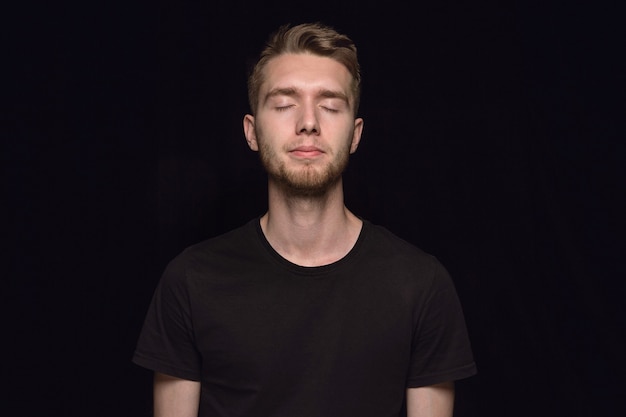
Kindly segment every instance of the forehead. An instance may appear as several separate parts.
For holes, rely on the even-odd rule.
[[[294,88],[305,91],[309,89],[314,90],[327,89],[341,91],[350,96],[351,90],[352,76],[344,65],[331,58],[304,53],[302,54],[284,54],[271,59],[267,64],[264,70],[264,80],[260,90],[262,96],[269,91],[278,88]]]

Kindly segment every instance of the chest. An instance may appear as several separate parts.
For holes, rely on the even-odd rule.
[[[405,290],[389,283],[383,276],[378,278],[351,276],[326,277],[322,279],[286,276],[271,276],[264,279],[230,279],[226,278],[199,286],[193,295],[192,312],[197,349],[202,357],[204,372],[225,378],[267,381],[280,376],[281,380],[300,384],[304,375],[314,378],[343,378],[347,375],[361,375],[366,378],[371,375],[383,373],[396,380],[402,378],[410,358],[413,329],[413,306],[406,302]]]

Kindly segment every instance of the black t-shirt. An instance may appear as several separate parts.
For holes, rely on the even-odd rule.
[[[168,265],[156,290],[133,359],[135,363],[152,370],[185,379],[201,381],[200,416],[344,417],[349,416],[367,417],[398,416],[403,410],[406,389],[469,377],[476,372],[462,311],[454,286],[446,270],[435,258],[392,234],[388,230],[365,221],[357,242],[351,251],[339,261],[321,267],[302,267],[285,260],[268,244],[257,218],[238,229],[188,248]]]

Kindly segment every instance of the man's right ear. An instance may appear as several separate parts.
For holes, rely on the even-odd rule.
[[[244,134],[246,138],[247,143],[251,150],[258,151],[258,145],[255,128],[255,117],[249,114],[246,114],[243,119],[243,124]]]

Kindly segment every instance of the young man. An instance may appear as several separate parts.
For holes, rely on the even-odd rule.
[[[155,372],[154,398],[155,416],[381,417],[386,416],[441,417],[452,415],[454,396],[453,381],[473,375],[476,371],[459,301],[452,282],[443,266],[433,257],[350,212],[343,203],[342,173],[350,155],[358,148],[364,121],[356,116],[359,102],[360,76],[355,46],[349,38],[319,23],[282,27],[271,37],[249,79],[250,114],[244,116],[243,127],[248,146],[259,154],[268,175],[269,209],[264,215],[233,231],[188,248],[168,265],[154,296],[133,360]]]

